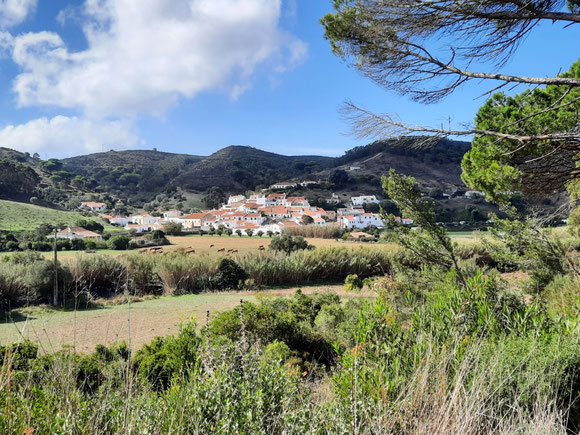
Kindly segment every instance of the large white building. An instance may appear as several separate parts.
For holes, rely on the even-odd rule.
[[[362,213],[364,214],[352,215],[346,215],[338,217],[338,222],[341,227],[349,229],[355,228],[360,229],[373,226],[379,228],[386,227],[380,215],[373,213]]]
[[[378,204],[380,201],[377,199],[375,195],[366,195],[361,196],[353,197],[351,199],[353,206],[361,206],[365,204],[366,203],[374,203]]]

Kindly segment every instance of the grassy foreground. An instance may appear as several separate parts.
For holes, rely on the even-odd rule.
[[[130,342],[133,348],[137,349],[155,337],[176,334],[180,322],[196,319],[199,326],[205,325],[207,312],[213,317],[216,313],[232,309],[239,305],[241,299],[248,302],[253,302],[264,297],[293,295],[296,288],[287,288],[257,292],[247,292],[207,293],[149,299],[129,304],[107,305],[99,305],[91,308],[75,310],[55,310],[45,307],[33,307],[14,311],[11,315],[12,319],[0,324],[0,346],[26,339],[39,344],[41,351],[45,353],[52,353],[68,345],[81,353],[92,352],[100,344],[108,346],[123,340]],[[309,294],[330,290],[344,295],[343,285],[333,286],[314,286],[302,288],[304,294]]]

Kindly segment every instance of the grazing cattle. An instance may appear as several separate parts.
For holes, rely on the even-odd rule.
[[[225,252],[225,248],[221,248],[220,250],[219,248],[217,252]]]
[[[144,249],[141,249],[137,252],[141,253],[145,253],[147,252],[147,248],[142,248]]]
[[[212,244],[211,243],[210,248],[213,248],[214,246],[214,244]]]
[[[238,253],[238,250],[236,249],[234,249],[230,252],[233,253]]]
[[[194,249],[188,249],[184,252],[187,254],[192,254],[196,252]]]
[[[260,251],[264,251],[265,249],[265,247],[263,246],[261,246],[257,249]]]

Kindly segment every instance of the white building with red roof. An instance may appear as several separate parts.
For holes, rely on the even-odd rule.
[[[100,202],[93,202],[87,201],[89,202],[81,202],[80,208],[82,209],[86,209],[97,212],[101,212],[106,210],[108,206],[104,203]]]

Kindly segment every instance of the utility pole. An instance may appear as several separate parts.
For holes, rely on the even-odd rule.
[[[58,303],[58,270],[57,247],[57,235],[60,229],[56,228],[54,230],[54,241],[53,245],[54,253],[54,285],[53,300],[53,304],[55,307]]]

